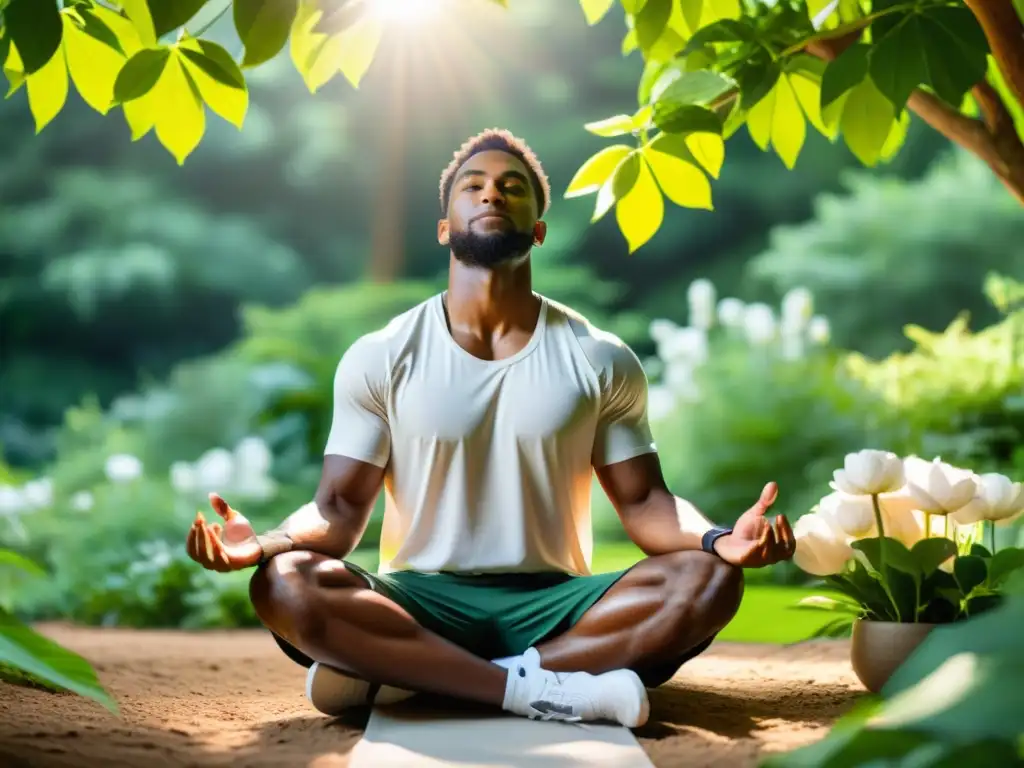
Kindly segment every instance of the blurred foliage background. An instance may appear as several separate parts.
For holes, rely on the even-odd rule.
[[[251,74],[252,102],[243,132],[218,121],[183,168],[150,136],[132,144],[126,124],[98,115],[76,99],[38,136],[21,91],[0,106],[0,543],[44,565],[48,579],[0,587],[19,614],[31,619],[61,617],[98,624],[209,626],[252,625],[244,574],[204,574],[184,556],[184,536],[207,491],[217,489],[261,527],[274,525],[311,497],[318,480],[335,364],[351,341],[443,287],[448,256],[435,240],[438,176],[461,141],[484,128],[500,125],[525,138],[541,157],[556,192],[548,242],[534,254],[536,290],[571,305],[629,342],[648,365],[656,433],[669,485],[719,522],[728,523],[750,505],[767,479],[780,483],[778,510],[797,519],[821,497],[845,452],[879,446],[1024,477],[1024,317],[1018,286],[997,276],[1024,276],[1024,211],[984,166],[914,119],[904,148],[889,164],[865,171],[845,147],[813,134],[793,171],[738,132],[715,190],[715,212],[673,208],[653,241],[632,258],[611,216],[591,227],[591,201],[559,199],[577,168],[604,143],[580,127],[635,102],[641,57],[621,57],[622,16],[588,29],[577,3],[521,0],[509,10],[516,55],[486,58],[454,50],[394,86],[410,64],[382,49],[358,93],[338,77],[312,97],[288,60],[275,61]],[[600,552],[625,540],[614,513],[596,485],[594,512]],[[380,509],[357,556],[373,564]],[[764,575],[786,583],[800,576],[782,565]]]

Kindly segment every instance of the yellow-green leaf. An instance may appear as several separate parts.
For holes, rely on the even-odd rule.
[[[891,127],[890,132],[882,149],[880,155],[880,159],[887,161],[893,158],[899,151],[902,147],[906,139],[910,123],[910,113],[904,109],[900,116],[896,119]]]
[[[147,47],[156,46],[157,38],[151,14],[146,0],[120,0],[119,4],[132,24],[143,46]],[[125,51],[130,56],[131,52]]]
[[[253,67],[271,60],[278,54],[287,42],[297,16],[300,0],[233,0],[232,6],[235,27],[244,46],[243,67]]]
[[[132,141],[137,141],[147,135],[154,126],[155,116],[152,107],[152,94],[148,94],[142,97],[123,103],[122,109],[126,122],[130,128]]]
[[[24,84],[25,80],[24,67],[15,45],[11,43],[8,49],[7,56],[3,64],[3,72],[9,83],[9,88],[4,98],[8,98],[14,93]]]
[[[620,229],[627,241],[629,253],[633,254],[656,234],[664,219],[664,201],[660,190],[647,163],[640,157],[638,165],[638,175],[632,187],[618,202],[616,208],[616,218]]]
[[[752,139],[764,151],[770,142],[788,169],[793,168],[806,137],[805,119],[788,74],[783,73],[778,79],[769,94],[755,104],[748,114],[747,121],[748,129]]]
[[[113,31],[126,57],[131,57],[144,46],[138,30],[131,20],[103,6],[93,5],[90,10],[91,14]]]
[[[339,35],[342,42],[340,68],[342,74],[353,86],[357,88],[373,60],[383,32],[383,21],[372,15],[367,15]]]
[[[59,49],[42,68],[26,76],[26,84],[30,109],[34,117],[37,134],[59,114],[66,102],[69,88],[67,66],[63,50]]]
[[[689,149],[686,138],[676,135],[662,134],[644,148],[643,153],[652,170],[659,186],[666,196],[677,205],[688,208],[713,210],[712,193],[710,182]]]
[[[724,140],[719,134],[700,132],[686,135],[686,145],[703,169],[714,178],[718,179],[724,162],[725,152]]]
[[[322,13],[317,4],[318,0],[302,0],[290,36],[290,54],[295,67],[302,77],[310,92],[314,93],[337,73],[340,65],[340,47],[335,44],[328,48],[328,35],[313,31],[322,18]],[[332,40],[337,43],[337,37]]]
[[[598,23],[608,12],[614,3],[614,0],[580,0],[580,4],[584,13],[585,18],[588,25],[593,25]]]
[[[892,130],[895,114],[894,106],[876,87],[869,76],[847,93],[840,122],[844,139],[851,152],[866,166],[874,166],[881,157],[882,151]]]
[[[741,17],[741,13],[740,0],[704,0],[701,18],[700,27],[705,27],[717,21],[724,19],[737,19]]]
[[[836,126],[829,127],[823,119],[820,106],[821,100],[821,92],[820,81],[814,79],[807,73],[798,71],[790,74],[790,84],[807,119],[821,134],[831,139],[836,136]]]
[[[631,148],[626,145],[618,144],[603,149],[591,157],[581,166],[572,179],[565,193],[565,198],[573,198],[597,192],[609,179],[619,164],[630,152]]]
[[[675,29],[682,31],[687,38],[691,36],[700,28],[704,5],[704,0],[678,0],[674,5],[672,17],[669,24]]]
[[[634,124],[632,116],[624,114],[620,114],[605,119],[588,123],[583,126],[585,130],[595,135],[603,137],[610,137],[623,135],[632,133],[634,129]]]
[[[641,161],[639,151],[634,150],[621,159],[610,178],[602,185],[598,192],[594,212],[591,220],[592,224],[602,218],[615,204],[619,200],[630,191],[637,180]]]
[[[114,104],[114,85],[126,58],[108,45],[82,30],[71,17],[70,13],[64,13],[64,46],[67,67],[76,89],[87,104],[101,114],[106,114]]]
[[[203,103],[197,88],[183,67],[180,50],[172,50],[162,75],[147,97],[149,101],[157,137],[181,165],[199,144],[205,129],[205,113]]]
[[[190,39],[178,43],[183,65],[195,84],[203,100],[210,109],[237,128],[242,129],[249,101],[246,83],[239,66],[224,48],[208,40]]]
[[[624,37],[621,46],[621,52],[623,56],[627,55],[637,48],[637,37],[634,29],[630,29]]]

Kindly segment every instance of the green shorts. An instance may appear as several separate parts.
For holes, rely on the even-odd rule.
[[[567,632],[629,569],[587,576],[575,576],[563,573],[538,573],[482,575],[445,572],[432,574],[409,571],[373,574],[346,561],[349,570],[362,576],[374,591],[388,598],[405,610],[423,627],[476,655],[490,660],[520,654],[529,648]],[[656,687],[671,678],[681,665],[707,648],[713,637],[683,656],[654,668],[636,670],[648,687]],[[308,667],[313,661],[275,634],[276,641],[293,660]]]

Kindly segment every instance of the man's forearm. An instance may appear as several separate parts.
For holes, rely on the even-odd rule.
[[[625,530],[631,539],[646,555],[650,556],[686,550],[700,550],[702,536],[715,525],[691,503],[664,490],[655,490],[647,498],[621,513]]]
[[[362,535],[364,526],[355,512],[337,504],[314,500],[301,507],[284,520],[282,524],[257,537],[267,557],[294,549],[306,550],[338,558],[346,557],[357,545]]]

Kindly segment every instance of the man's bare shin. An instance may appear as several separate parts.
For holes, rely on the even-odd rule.
[[[508,673],[502,668],[476,656],[420,626],[407,612],[391,601],[367,588],[362,579],[348,570],[342,562],[309,552],[295,551],[275,558],[254,575],[251,592],[254,605],[264,623],[310,657],[352,672],[369,681],[410,690],[440,694],[502,706]]]

